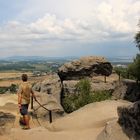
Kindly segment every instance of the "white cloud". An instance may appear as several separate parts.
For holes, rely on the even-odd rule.
[[[44,16],[40,17],[33,21],[23,22],[19,19],[19,20],[10,21],[6,24],[0,27],[0,48],[6,47],[8,48],[12,47],[20,47],[19,52],[28,49],[22,49],[23,47],[27,48],[34,48],[34,51],[37,50],[36,52],[40,52],[38,49],[42,47],[42,51],[47,50],[51,55],[55,50],[59,50],[62,46],[67,46],[67,42],[72,42],[73,44],[82,43],[86,44],[91,43],[96,43],[100,42],[118,40],[124,41],[129,39],[133,40],[134,33],[136,32],[136,25],[138,21],[139,17],[140,9],[140,1],[135,0],[119,0],[115,1],[109,0],[100,1],[84,0],[66,0],[68,1],[61,0],[62,3],[55,6],[46,11],[43,9],[48,9],[45,7],[51,7],[50,5],[54,5],[52,4],[59,1],[53,0],[49,6],[45,6],[50,2],[42,0],[43,4],[36,0],[30,0],[30,4],[34,4],[34,8],[26,6],[24,10],[20,14],[22,15],[17,18],[25,17],[24,18],[28,15],[32,16],[40,10],[43,12],[48,12]],[[54,14],[53,12],[52,8],[54,8]],[[47,46],[43,48],[42,46]],[[50,48],[53,46],[53,49]],[[16,48],[17,52],[18,48]]]

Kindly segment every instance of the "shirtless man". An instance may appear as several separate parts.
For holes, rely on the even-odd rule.
[[[22,75],[22,76],[22,81],[23,81],[22,83],[19,87],[19,89],[17,93],[18,95],[18,106],[20,110],[21,115],[23,115],[23,121],[24,121],[26,125],[25,124],[25,129],[30,129],[29,120],[30,120],[28,112],[28,108],[30,103],[30,99],[32,95],[36,101],[36,98],[32,89],[31,83],[30,85],[27,81],[28,81],[28,76],[25,74]]]

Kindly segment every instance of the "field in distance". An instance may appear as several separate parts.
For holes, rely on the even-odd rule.
[[[23,73],[24,72],[16,71],[10,71],[12,72],[8,71],[4,71],[6,72],[0,72],[0,87],[8,87],[12,85],[10,84],[15,84],[16,85],[21,83],[22,81],[21,80],[21,76]],[[26,74],[27,74],[29,78],[28,78],[30,83],[37,83],[35,82],[41,81],[47,77],[45,76],[34,76],[32,72],[26,72]]]

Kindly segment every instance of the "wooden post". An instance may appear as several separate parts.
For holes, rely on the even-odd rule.
[[[104,76],[104,81],[106,84],[106,76]]]
[[[129,71],[127,74],[127,79],[129,79]]]
[[[119,83],[121,79],[121,74],[119,72]]]
[[[139,84],[139,80],[137,78],[136,83],[137,86]]]
[[[49,110],[49,120],[51,124],[52,122],[52,112],[53,111]]]
[[[33,96],[31,96],[31,109],[33,109]]]

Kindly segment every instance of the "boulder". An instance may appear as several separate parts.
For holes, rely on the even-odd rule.
[[[43,82],[38,82],[33,86],[33,90],[36,91],[40,92],[41,90],[41,83]]]
[[[88,57],[83,57],[78,60],[75,60],[71,62],[66,63],[59,68],[58,70],[58,74],[61,80],[61,81],[68,80],[75,80],[80,79],[84,77],[89,77],[95,75],[102,75],[109,76],[112,72],[112,67],[111,63],[107,61],[104,57],[98,57],[90,56]]]
[[[33,87],[33,90],[37,91],[35,92],[37,99],[39,102],[40,103],[39,105],[37,102],[34,102],[34,105],[35,115],[37,115],[37,117],[44,118],[48,117],[49,111],[50,110],[54,113],[55,111],[55,114],[53,116],[57,114],[63,114],[64,112],[63,107],[61,105],[61,94],[62,86],[61,81],[58,75],[56,74],[49,74],[45,80],[41,82],[36,83]],[[43,107],[40,106],[40,105],[41,104]],[[44,109],[45,108],[47,109]]]
[[[138,140],[140,139],[140,101],[139,101],[137,102],[136,102],[133,104],[127,107],[118,107],[118,111],[119,119],[118,121],[121,126],[122,126],[123,130],[131,139]]]
[[[134,80],[130,80],[126,79],[119,82],[116,82],[115,84],[116,86],[114,91],[112,95],[113,95],[113,99],[123,99],[133,102],[138,101],[140,98],[140,89],[139,84],[138,86]]]
[[[117,122],[117,120],[115,120],[107,122],[105,127],[103,131],[98,135],[97,140],[133,140],[131,139],[124,133],[122,128],[121,127]]]
[[[47,118],[50,110],[51,111],[52,111],[54,115],[53,114],[53,118],[55,114],[55,117],[58,113],[58,115],[62,115],[64,112],[63,108],[62,107],[55,97],[51,94],[44,93],[38,92],[37,94],[36,92],[36,97],[38,102],[34,102],[34,107],[33,105],[34,110],[34,114],[32,115],[35,115],[40,118]]]
[[[49,74],[45,80],[41,82],[36,83],[33,87],[33,90],[43,93],[50,94],[52,94],[54,98],[56,98],[58,103],[60,103],[61,94],[62,86],[61,81],[58,75],[56,74]]]
[[[15,116],[9,113],[1,112],[0,113],[0,135],[3,135],[9,133],[12,127],[15,120]]]

